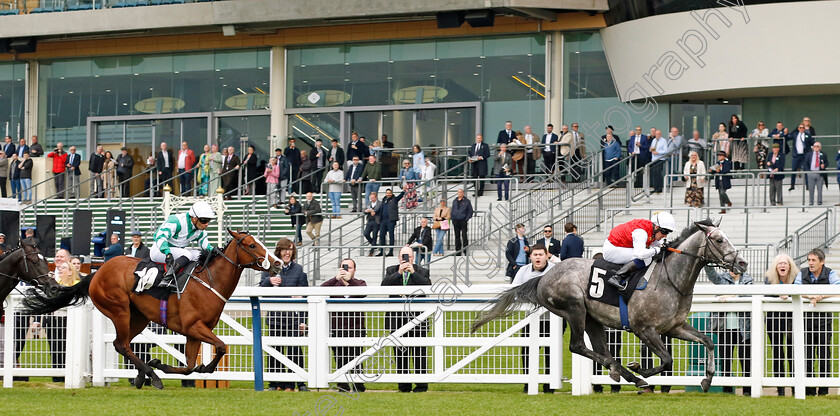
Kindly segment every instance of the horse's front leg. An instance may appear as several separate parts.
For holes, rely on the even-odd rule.
[[[196,367],[194,371],[201,373],[210,373],[214,372],[218,364],[226,353],[226,344],[217,337],[210,328],[209,328],[202,322],[197,322],[189,329],[189,335],[196,338],[201,342],[205,342],[214,346],[215,350],[215,355],[213,359],[209,364]]]
[[[656,331],[651,328],[634,331],[637,336],[643,343],[649,347],[652,352],[660,358],[660,365],[652,368],[641,368],[638,362],[628,363],[628,367],[644,377],[648,377],[670,369],[672,365],[673,359],[666,346]]]
[[[701,343],[705,346],[707,355],[706,360],[706,376],[701,382],[701,386],[704,392],[709,390],[712,379],[715,373],[715,359],[714,344],[710,337],[700,332],[687,322],[682,323],[665,334],[674,338]]]
[[[158,369],[165,373],[174,374],[188,375],[197,370],[196,365],[197,357],[201,341],[194,337],[188,335],[185,347],[186,367],[174,367],[163,363],[157,359],[152,360],[147,364]]]

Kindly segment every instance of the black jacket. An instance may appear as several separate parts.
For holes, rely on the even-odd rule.
[[[43,156],[44,152],[43,148],[40,143],[33,143],[30,147],[30,153],[31,157],[38,157]]]
[[[302,207],[303,212],[306,216],[307,222],[315,224],[323,221],[322,215],[320,215],[322,211],[319,201],[313,197],[312,201],[304,200]]]
[[[428,250],[428,252],[431,252],[433,248],[432,231],[431,227],[427,226],[422,232],[422,237],[421,244],[425,246]],[[407,244],[411,244],[421,238],[421,227],[419,226],[415,228],[413,234],[409,238]]]
[[[382,213],[384,205],[381,200],[377,200],[377,204],[373,209],[373,215],[367,212],[365,212],[366,223],[370,223],[372,222],[376,224],[380,224],[382,217]],[[371,204],[368,200],[368,204],[364,209],[371,209]]]
[[[299,323],[306,323],[307,312],[288,312],[270,312],[267,320],[267,324],[270,330],[281,330],[279,333],[269,331],[268,336],[301,336],[302,334],[299,330]],[[288,266],[283,268],[280,272],[281,282],[280,287],[308,287],[308,278],[301,265],[293,261]],[[260,284],[261,287],[273,287],[270,281],[270,277],[266,272],[262,278]]]
[[[135,257],[142,259],[150,257],[150,249],[146,245],[141,242],[140,246],[137,249]],[[133,245],[129,244],[126,248],[124,252],[125,256],[131,256],[132,249]]]
[[[355,144],[352,142],[348,143],[347,148],[345,153],[347,160],[352,160],[353,157],[356,156],[364,162],[369,155],[369,149],[367,145],[359,140]],[[352,147],[355,145],[355,149]]]
[[[33,162],[31,158],[25,159],[20,161],[22,167],[20,171],[20,179],[31,179],[32,177]]]
[[[812,135],[806,131],[802,134],[804,134],[804,141],[803,154],[807,154],[812,151],[812,147],[814,143],[814,139]],[[796,141],[798,140],[799,132],[798,130],[792,132],[787,136],[787,140],[790,141],[789,147],[792,154],[797,155]],[[786,148],[788,147],[786,144]]]
[[[559,256],[561,252],[562,243],[558,240],[551,238],[546,246],[547,251],[552,255]],[[540,243],[545,244],[545,238],[540,238],[534,242],[535,245]]]
[[[488,160],[490,156],[489,146],[485,143],[482,142],[479,147],[478,151],[476,151],[476,144],[474,143],[471,145],[468,151],[468,156],[471,157],[481,156],[483,159],[472,162],[471,161],[473,176],[487,176],[488,170]]]
[[[712,171],[709,173],[715,174],[715,189],[722,189],[726,190],[731,188],[731,180],[730,176],[720,176],[717,174],[729,174],[732,168],[732,163],[729,159],[725,159],[722,161],[718,161],[714,163],[720,166],[721,168],[720,172]]]
[[[783,172],[785,164],[785,154],[780,151],[776,160],[775,163],[772,163],[773,154],[771,153],[767,155],[767,168],[772,172],[773,169],[778,169],[778,172]],[[774,175],[770,178],[776,181],[780,181],[784,179],[784,175]]]
[[[129,176],[133,173],[134,161],[133,157],[129,153],[124,156],[121,153],[116,159],[117,172],[122,175]]]
[[[399,202],[405,193],[403,192],[398,196],[392,196],[391,198],[385,197],[380,200],[383,204],[382,220],[386,219],[392,222],[397,222],[399,219]]]
[[[416,312],[410,312],[411,308],[408,302],[402,312],[387,312],[385,320],[385,329],[392,332],[397,330],[410,321],[420,313]],[[414,266],[415,272],[410,274],[407,281],[406,286],[419,285],[431,285],[428,269],[422,267]],[[394,265],[386,268],[385,275],[381,283],[382,286],[403,286],[403,277],[398,271],[400,266]],[[427,329],[426,322],[419,324],[405,334],[406,337],[415,337],[424,336]],[[400,297],[400,295],[393,295],[390,297]]]
[[[520,248],[519,245],[519,240],[518,235],[509,240],[506,247],[505,254],[508,264],[506,268],[506,276],[512,278],[514,277],[521,266],[516,264],[516,259],[519,253]],[[525,251],[525,264],[529,264],[529,251]],[[530,246],[527,237],[525,237],[524,242],[525,246],[530,248]]]
[[[332,151],[332,147],[326,150],[326,156],[329,163],[337,161],[342,169],[344,169],[345,153],[343,149],[339,146],[336,147],[336,152],[334,160],[330,161],[329,159]]]
[[[158,151],[156,154],[156,167],[159,172],[164,172],[168,170],[170,174],[174,171],[178,161],[173,158],[173,154],[171,148],[166,150],[168,157],[169,166],[168,169],[165,165],[165,162],[162,151]]]
[[[511,143],[515,138],[516,140],[516,132],[512,130],[511,129],[510,134],[509,136],[506,130],[502,130],[498,133],[497,138],[497,144],[507,144]]]
[[[474,212],[469,199],[465,197],[460,202],[457,197],[453,201],[451,205],[451,220],[468,220],[472,217]]]
[[[81,155],[77,153],[67,153],[67,164],[71,166],[68,170],[71,170],[76,177],[81,175],[80,167],[81,159]],[[72,161],[71,159],[72,156]]]
[[[289,203],[286,207],[288,211],[287,213],[291,218],[291,224],[294,225],[300,224],[302,225],[306,224],[303,215],[297,215],[302,213],[302,206],[298,201],[293,204]]]
[[[296,148],[286,147],[283,153],[286,157],[291,165],[296,169],[300,167],[301,161],[300,149]]]
[[[580,258],[583,256],[584,248],[584,242],[582,238],[577,235],[573,234],[568,234],[564,239],[562,243],[560,253],[559,255],[561,260],[564,260],[568,258]]]
[[[90,172],[97,173],[102,173],[104,161],[104,156],[97,153],[93,153],[90,157],[88,169]]]

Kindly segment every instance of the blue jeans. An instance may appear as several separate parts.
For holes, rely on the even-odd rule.
[[[369,200],[369,196],[371,192],[377,192],[377,195],[378,194],[381,184],[382,183],[374,182],[367,182],[366,184],[365,182],[364,195],[364,199],[365,200],[361,201],[363,206],[366,205]]]
[[[435,237],[436,241],[432,253],[435,254],[444,254],[443,244],[444,240],[447,230],[439,229],[435,230],[436,235]]]
[[[20,179],[11,179],[11,195],[14,199],[16,193],[17,194],[16,199],[17,197],[18,201],[22,201],[22,195],[18,194],[18,193],[21,189],[21,183]]]
[[[332,212],[335,213],[340,213],[340,202],[341,192],[329,192],[328,195],[332,205]]]
[[[20,184],[22,192],[22,199],[27,201],[31,200],[32,193],[31,188],[32,180],[33,179],[30,178],[26,179],[20,179]],[[21,199],[20,197],[19,200]]]

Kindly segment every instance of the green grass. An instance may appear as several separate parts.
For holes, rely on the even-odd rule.
[[[641,415],[766,414],[835,414],[840,403],[840,396],[829,396],[797,400],[790,398],[769,397],[758,399],[732,395],[691,393],[664,395],[639,395],[631,393],[577,397],[566,394],[529,396],[521,393],[520,385],[433,385],[427,394],[404,394],[393,392],[396,386],[385,384],[369,386],[375,389],[387,389],[392,391],[369,391],[353,398],[329,390],[306,393],[255,392],[247,387],[247,383],[235,383],[233,388],[220,390],[181,389],[176,381],[167,381],[165,390],[159,391],[148,387],[138,391],[123,381],[112,387],[66,390],[53,383],[35,381],[30,383],[15,383],[15,388],[0,390],[0,414],[31,415],[145,414],[162,415],[176,414],[215,415],[223,414],[272,415],[290,415],[294,414],[327,415],[348,415],[428,415],[445,414],[472,415],[613,414]]]

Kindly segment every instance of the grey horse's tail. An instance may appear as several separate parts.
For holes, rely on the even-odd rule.
[[[541,278],[539,277],[530,280],[516,287],[507,290],[497,296],[494,300],[495,304],[492,308],[479,314],[476,321],[472,324],[471,331],[473,333],[490,321],[507,316],[515,312],[513,309],[516,305],[527,303],[537,306],[538,303],[536,295],[537,291],[537,286]]]

